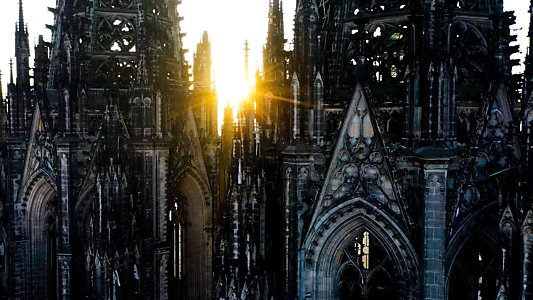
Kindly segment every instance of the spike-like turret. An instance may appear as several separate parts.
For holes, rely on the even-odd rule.
[[[524,92],[525,98],[523,99],[533,106],[531,96],[533,89],[533,40],[533,0],[530,3],[530,10],[529,8],[530,15],[528,35],[528,42],[527,53],[525,57],[525,63],[524,61],[525,66],[524,79]]]
[[[218,135],[218,119],[217,115],[218,103],[213,82],[212,63],[211,42],[207,31],[204,31],[202,35],[200,43],[197,44],[196,51],[194,54],[194,60],[193,75],[194,79],[193,84],[195,97],[193,101],[194,105],[193,107],[197,122],[197,126],[204,132],[207,138],[212,139]]]
[[[17,134],[23,134],[27,127],[27,121],[26,116],[30,108],[31,95],[30,86],[30,77],[29,73],[30,69],[29,59],[30,55],[29,40],[28,32],[24,22],[23,5],[22,0],[19,0],[19,19],[16,27],[15,42],[16,72],[17,70],[16,87],[16,93],[14,96],[14,105],[9,107],[15,109],[14,116],[17,120],[13,125],[12,133]]]
[[[302,142],[308,141],[310,134],[310,108],[313,102],[313,82],[315,78],[316,68],[317,43],[318,11],[317,5],[315,0],[303,0],[298,3],[296,11],[295,29],[294,36],[295,38],[294,45],[294,71],[298,74],[300,90],[300,98],[297,107],[299,120],[293,122],[298,123],[299,129],[299,135],[296,139]]]

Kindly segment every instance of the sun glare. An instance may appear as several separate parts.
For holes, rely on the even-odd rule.
[[[216,82],[217,93],[219,102],[223,107],[229,104],[232,108],[237,108],[242,100],[249,96],[252,90],[252,83],[247,81],[243,78],[240,80],[238,80],[238,76],[243,76],[243,71],[234,70],[236,71],[232,74],[228,74],[228,77],[217,78],[219,81]],[[230,80],[234,77],[236,80]]]
[[[256,70],[260,69],[262,65],[262,51],[267,35],[269,0],[252,1],[248,0],[230,0],[224,1],[202,0],[184,0],[178,7],[179,14],[185,19],[180,23],[181,30],[185,35],[183,42],[184,46],[188,51],[185,56],[190,65],[194,62],[193,57],[197,45],[201,40],[203,32],[207,30],[212,45],[213,83],[217,90],[219,105],[219,122],[223,121],[223,110],[229,101],[233,108],[238,107],[239,101],[246,97],[253,88]],[[29,0],[24,10],[30,32],[30,42],[36,41],[38,34],[44,34],[46,40],[50,40],[50,32],[43,24],[53,24],[53,14],[46,12],[48,6],[55,6],[55,0]],[[8,30],[0,34],[6,42],[7,46],[0,51],[5,59],[0,63],[3,74],[4,92],[9,78],[9,57],[13,57],[14,47],[13,43],[14,39],[12,30]],[[285,34],[288,41],[292,41],[292,20],[294,16],[295,1],[284,1],[285,21]],[[5,28],[13,29],[18,16],[18,1],[7,1],[5,11],[15,12],[1,21]],[[247,39],[249,43],[249,66],[250,82],[245,82],[245,76],[244,43]]]
[[[265,43],[267,34],[269,1],[232,0],[224,1],[184,0],[178,8],[184,20],[181,24],[181,30],[185,33],[184,44],[189,50],[185,57],[191,64],[196,45],[200,40],[204,29],[208,32],[211,41],[214,85],[217,91],[219,107],[219,124],[223,119],[224,107],[229,103],[234,109],[235,114],[240,101],[249,95],[253,88],[256,70],[260,70],[262,65],[262,50]],[[286,37],[291,42],[292,26],[291,22],[295,4],[288,2],[285,6]],[[248,62],[249,82],[246,81],[244,44],[247,39],[249,43],[249,55]],[[247,13],[235,13],[238,11]]]

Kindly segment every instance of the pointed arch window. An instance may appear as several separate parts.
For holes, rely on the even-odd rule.
[[[475,299],[480,300],[497,298],[498,288],[497,271],[501,267],[498,255],[499,251],[494,232],[489,230],[480,232],[476,232],[465,244],[459,252],[454,262],[450,275],[450,284],[448,288],[448,299]]]
[[[344,250],[342,263],[338,274],[339,286],[339,299],[343,300],[346,299],[397,299],[394,277],[392,272],[393,267],[388,254],[383,246],[376,237],[366,230],[362,230]]]
[[[173,274],[174,278],[178,279],[182,279],[182,269],[183,261],[182,263],[183,243],[183,233],[182,229],[181,218],[179,215],[179,203],[175,199],[173,207],[169,213],[169,221],[171,221],[173,225],[173,249],[172,253],[173,257]]]
[[[147,136],[151,135],[154,124],[153,123],[153,115],[154,113],[152,104],[152,100],[149,98],[145,98],[143,101],[143,115],[144,125],[143,123],[144,131],[144,135]]]
[[[173,283],[171,291],[171,299],[181,299],[179,295],[182,293],[184,276],[183,270],[184,264],[184,240],[183,213],[183,209],[178,202],[178,198],[175,198],[169,209],[169,222],[171,226],[171,243],[172,247],[171,251],[172,263],[169,273],[172,274],[171,279]]]
[[[404,57],[407,41],[406,37],[408,33],[408,24],[398,24],[394,25],[385,23],[373,25],[369,28],[367,41],[365,41],[370,50],[370,54],[367,61],[368,72],[373,75],[370,79],[373,84],[383,85],[385,83],[389,89],[388,84],[400,84],[404,77],[407,67]]]
[[[109,60],[104,61],[99,64],[95,71],[95,76],[94,83],[95,87],[102,88],[109,88],[112,84],[116,84],[117,87],[121,89],[128,89],[135,78],[138,66],[137,61],[134,60],[118,59],[113,61]]]

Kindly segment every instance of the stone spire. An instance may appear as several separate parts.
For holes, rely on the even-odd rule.
[[[300,85],[300,99],[298,107],[300,120],[298,120],[300,136],[299,140],[302,142],[308,141],[310,134],[309,121],[310,111],[309,107],[311,106],[313,99],[313,85],[315,77],[315,73],[317,46],[317,30],[318,10],[315,0],[303,0],[298,3],[296,12],[294,49],[295,55],[295,70],[299,79]]]
[[[248,85],[250,79],[249,70],[249,52],[250,50],[248,40],[245,40],[245,44],[244,49],[243,49],[245,54],[244,59],[245,59],[244,63],[245,73],[245,80]]]
[[[8,83],[13,84],[14,84],[14,80],[13,67],[13,62],[11,58],[10,59],[10,63],[9,61],[10,67],[10,82]]]
[[[19,12],[18,29],[20,31],[24,31],[25,27],[24,20],[23,9],[23,5],[22,0],[19,0]]]
[[[532,89],[533,81],[533,55],[531,52],[531,48],[533,44],[533,0],[531,0],[530,3],[530,10],[529,8],[530,16],[529,29],[528,33],[529,43],[527,50],[527,53],[525,59],[525,64],[524,85],[524,94],[526,99],[530,99]]]
[[[2,75],[3,75],[0,69],[0,103],[3,103],[4,97],[3,93],[2,80]]]
[[[30,105],[30,93],[29,58],[30,54],[28,32],[24,22],[23,7],[22,0],[19,0],[19,19],[16,27],[15,42],[15,51],[17,75],[16,82],[16,94],[17,118],[19,119],[17,131],[21,131],[25,130],[26,126],[25,114]]]

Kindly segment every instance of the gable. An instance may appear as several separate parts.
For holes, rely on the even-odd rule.
[[[39,102],[36,102],[35,107],[33,112],[33,116],[28,139],[28,145],[26,154],[24,172],[22,178],[22,184],[25,184],[32,175],[38,171],[42,170],[54,177],[55,172],[53,167],[55,158],[51,137],[47,134],[44,122],[42,116]]]
[[[354,197],[360,197],[379,207],[393,216],[401,213],[398,196],[394,187],[390,166],[380,133],[374,117],[374,113],[369,105],[365,92],[359,83],[354,92],[341,127],[326,175],[325,180],[315,205],[311,222],[311,227],[323,211]]]
[[[76,210],[85,210],[89,200],[90,193],[93,189],[97,180],[99,169],[102,168],[107,171],[104,173],[107,175],[105,181],[114,180],[119,182],[119,178],[126,186],[125,173],[117,174],[117,171],[126,169],[114,164],[121,164],[116,158],[111,155],[106,155],[106,151],[122,151],[124,146],[117,143],[117,149],[109,149],[106,145],[106,139],[121,137],[128,140],[130,136],[121,113],[117,106],[112,106],[108,105],[104,114],[103,122],[97,135],[95,143],[90,146],[90,156],[87,161],[87,165],[84,171],[81,183],[78,190],[78,196],[75,207]],[[113,132],[112,127],[118,128],[118,132],[114,132],[115,137],[110,135],[106,137],[106,132]],[[113,178],[109,178],[110,173],[112,173]]]

